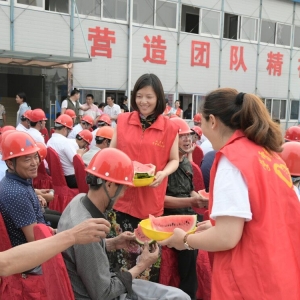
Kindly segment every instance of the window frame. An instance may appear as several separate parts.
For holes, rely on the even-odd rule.
[[[134,21],[133,16],[132,14],[132,22],[135,26],[147,28],[154,28],[154,23],[155,25],[154,18],[154,11],[153,14],[153,25],[139,23]],[[134,0],[132,0],[133,8],[132,13],[134,10]],[[156,0],[154,0],[154,8],[152,9],[155,9],[155,6]]]
[[[259,30],[260,38],[260,43],[264,45],[276,45],[276,41],[277,27],[277,22],[272,20],[262,19],[261,18],[260,27],[260,32]],[[274,43],[263,42],[261,39],[262,35],[261,33],[262,27],[262,23],[263,21],[275,23],[275,36]]]
[[[45,0],[42,0],[43,4],[42,6],[38,6],[26,4],[18,3],[18,0],[14,0],[14,6],[20,8],[29,9],[41,11],[46,11],[45,8]]]
[[[295,46],[295,41],[296,33],[295,35],[296,27],[299,28],[299,32],[300,30],[300,25],[294,25],[293,28],[294,26],[294,31],[293,32],[294,38],[292,47],[298,49],[300,49],[300,33],[299,36],[299,46]]]
[[[10,4],[10,2],[11,0],[4,1],[0,0],[0,4],[3,5],[1,4],[9,6]]]
[[[211,9],[201,8],[200,9],[199,18],[200,16],[199,25],[199,35],[203,36],[210,37],[220,38],[221,30],[222,32],[221,23],[221,11]],[[203,14],[202,16],[203,11],[215,12],[219,13],[219,33],[218,35],[205,33],[202,33],[203,19]]]
[[[259,22],[259,18],[252,17],[244,15],[240,15],[240,25],[239,40],[244,42],[253,43],[258,43],[258,39],[260,30]],[[242,38],[243,20],[245,18],[252,19],[256,20],[255,28],[256,32],[255,34],[256,36],[256,40],[251,40]]]
[[[127,4],[129,4],[128,0],[126,0],[126,5],[127,9],[126,16],[126,20],[122,20],[113,18],[108,18],[103,16],[104,8],[103,10],[104,1],[102,0],[101,3],[101,14],[100,12],[101,20],[102,20],[106,21],[119,23],[124,24],[128,24],[129,9],[129,5]]]
[[[296,120],[298,121],[299,120],[300,112],[300,100],[298,99],[290,99],[290,111],[289,120],[293,121]],[[298,103],[298,113],[297,113],[298,115],[296,119],[292,118],[294,119],[291,118],[292,108],[292,101],[297,101]]]
[[[292,35],[292,24],[283,23],[281,22],[276,22],[275,38],[275,46],[280,47],[289,48],[291,47]],[[291,30],[290,31],[290,38],[289,45],[282,45],[277,43],[277,36],[278,28],[278,24],[289,26],[290,26]]]
[[[271,111],[268,110],[272,119],[274,118],[273,114],[274,100],[278,101],[278,100],[280,101],[279,112],[279,117],[280,121],[286,121],[287,119],[287,109],[288,101],[287,99],[275,98],[268,98],[268,97],[263,99],[263,102],[266,108],[267,108],[266,102],[268,101],[266,100],[271,100]],[[280,115],[281,115],[281,111],[282,101],[285,101],[285,117],[283,120]]]
[[[86,18],[90,19],[91,20],[97,20],[97,21],[101,20],[102,8],[102,2],[101,0],[100,9],[100,13],[98,17],[96,16],[87,15],[79,13],[79,10],[78,12],[78,16],[83,19]],[[77,14],[75,6],[74,7],[74,16],[77,16]],[[69,11],[70,16],[71,14],[71,6],[70,4]],[[69,0],[71,1],[68,3],[72,4],[70,2],[74,0]],[[76,4],[77,9],[78,11],[77,2]]]
[[[200,35],[201,15],[201,8],[197,6],[193,6],[185,4],[186,3],[181,3],[181,5],[180,9],[181,9],[180,13],[181,17],[180,28],[180,32],[188,34],[199,35]],[[198,33],[196,33],[184,31],[181,30],[182,20],[182,6],[188,6],[194,8],[199,9],[198,20]],[[197,16],[197,14],[188,13],[188,14]]]
[[[175,23],[176,27],[174,28],[165,27],[156,25],[157,6],[157,2],[158,0],[153,0],[155,1],[154,6],[154,28],[163,30],[176,31],[178,30],[178,2],[176,2],[168,0],[162,2],[166,2],[170,3],[175,4],[176,8],[176,19]],[[161,1],[163,0],[160,0]]]
[[[223,30],[222,35],[223,33],[223,39],[233,41],[239,41],[240,39],[240,23],[241,15],[232,13],[224,12],[224,19],[223,26]],[[225,16],[226,14],[229,15],[237,16],[238,17],[237,28],[237,39],[226,38],[224,37],[225,21]]]

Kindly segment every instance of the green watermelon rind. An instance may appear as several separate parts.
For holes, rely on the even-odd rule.
[[[140,226],[139,224],[138,226],[134,231],[135,236],[136,240],[139,244],[144,245],[145,242],[148,242],[149,245],[155,242],[155,240],[151,239],[150,239],[146,236],[144,234],[141,227]],[[139,229],[141,234],[142,233],[145,239],[145,241],[142,241],[142,240],[138,238],[136,233],[138,232]]]
[[[172,215],[160,217],[155,217],[151,215],[149,215],[149,220],[150,218],[152,228],[157,231],[164,232],[173,232],[175,228],[180,228],[187,232],[189,232],[193,230],[196,226],[197,222],[197,215]],[[186,224],[189,222],[191,224],[188,228]],[[181,224],[181,223],[185,223],[185,224]]]

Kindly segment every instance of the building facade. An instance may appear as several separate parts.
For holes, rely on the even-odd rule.
[[[171,105],[178,98],[184,111],[191,102],[193,114],[197,112],[205,95],[210,91],[219,87],[232,87],[244,92],[257,94],[268,108],[273,118],[280,119],[284,130],[287,126],[298,124],[299,117],[300,51],[300,3],[289,0],[104,0],[0,0],[0,80],[7,84],[6,88],[0,85],[0,101],[8,104],[20,88],[32,97],[32,107],[42,106],[52,116],[55,105],[57,110],[61,100],[73,86],[82,90],[81,96],[83,101],[87,93],[92,93],[98,103],[105,102],[106,94],[114,94],[118,102],[123,94],[129,95],[138,77],[145,73],[155,73],[162,81],[166,95]]]

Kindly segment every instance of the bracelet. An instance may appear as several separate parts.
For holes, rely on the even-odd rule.
[[[183,239],[184,247],[188,250],[196,250],[190,246],[187,241],[188,234],[189,236],[190,234],[191,233],[187,233],[184,237]]]

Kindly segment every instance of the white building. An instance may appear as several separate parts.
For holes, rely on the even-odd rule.
[[[118,102],[123,94],[129,95],[137,78],[144,73],[155,73],[162,80],[165,91],[170,103],[177,99],[181,100],[181,106],[185,110],[189,103],[193,103],[193,114],[197,111],[203,97],[208,92],[219,87],[233,87],[240,91],[256,94],[261,97],[274,118],[281,119],[283,130],[286,126],[298,124],[299,115],[300,53],[300,4],[298,0],[108,0],[0,0],[0,100],[14,118],[17,110],[14,99],[16,93],[22,91],[28,94],[28,101],[33,108],[42,107],[54,117],[54,105],[59,102],[73,86],[82,90],[82,101],[87,93],[92,93],[98,103],[105,102],[105,94],[115,94]]]

